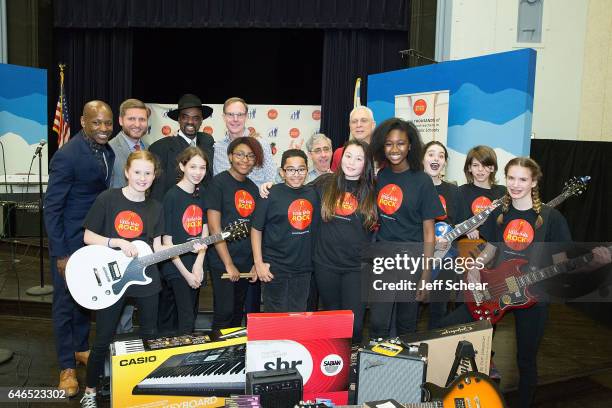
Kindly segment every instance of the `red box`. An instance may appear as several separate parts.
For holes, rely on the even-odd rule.
[[[246,372],[274,369],[297,368],[304,380],[304,400],[315,400],[315,398],[329,398],[336,404],[347,404],[350,362],[350,350],[353,325],[353,313],[349,311],[327,311],[323,312],[287,313],[264,313],[248,315],[246,365]]]

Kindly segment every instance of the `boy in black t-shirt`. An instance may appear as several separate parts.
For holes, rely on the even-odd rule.
[[[272,187],[267,199],[261,200],[255,212],[251,232],[251,241],[257,277],[263,282],[263,294],[265,312],[295,312],[306,311],[310,282],[313,270],[312,258],[313,240],[313,229],[316,224],[316,210],[319,206],[316,192],[313,188],[303,186],[308,171],[306,154],[300,149],[291,149],[284,152],[281,161],[281,174],[285,181],[285,184],[277,184]]]

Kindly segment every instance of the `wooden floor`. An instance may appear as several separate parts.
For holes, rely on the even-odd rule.
[[[564,305],[551,305],[549,320],[538,358],[539,370],[539,385],[536,406],[549,408],[556,407],[612,407],[612,329],[587,316],[575,308]],[[58,371],[52,335],[50,296],[32,297],[25,294],[26,289],[39,284],[38,249],[35,242],[30,245],[19,244],[15,246],[15,257],[11,257],[10,246],[0,243],[0,348],[12,349],[16,353],[12,360],[0,366],[0,386],[55,386],[58,380]],[[509,403],[513,406],[518,375],[515,362],[514,320],[511,313],[499,323],[494,340],[495,362],[502,375],[501,386]],[[210,287],[201,291],[200,308],[207,311],[213,307]],[[45,258],[45,281],[50,282],[48,263]],[[79,406],[76,399],[56,406]],[[84,381],[84,370],[81,366],[78,370],[79,380]],[[422,328],[426,322],[420,322]],[[109,404],[101,403],[102,407]]]

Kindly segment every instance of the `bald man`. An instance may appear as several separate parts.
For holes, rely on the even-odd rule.
[[[376,125],[374,119],[372,110],[365,106],[358,106],[351,111],[349,117],[349,122],[350,138],[354,138],[360,140],[362,140],[368,144],[370,144],[372,133]],[[342,157],[343,148],[339,147],[334,152],[331,167],[331,171],[335,171],[339,165]]]
[[[89,316],[91,312],[77,305],[66,288],[65,277],[65,268],[69,256],[83,246],[83,220],[98,194],[108,188],[110,184],[115,155],[108,144],[113,128],[113,117],[111,109],[104,101],[90,101],[84,107],[80,121],[82,129],[54,154],[49,166],[49,180],[44,202],[44,218],[49,241],[49,250],[54,288],[52,313],[57,356],[61,372],[59,386],[69,396],[75,396],[79,389],[75,370],[77,361],[85,365],[89,354],[88,342],[90,323]]]

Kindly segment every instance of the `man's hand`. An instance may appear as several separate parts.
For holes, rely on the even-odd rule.
[[[264,182],[259,188],[259,192],[261,197],[265,199],[266,198],[268,198],[270,189],[273,185],[273,183],[271,182]]]
[[[257,276],[262,282],[270,282],[274,277],[272,273],[270,271],[270,264],[261,262],[262,263],[257,263],[254,265]]]
[[[61,257],[57,258],[56,263],[57,269],[60,276],[64,279],[65,279],[65,272],[66,266],[69,258],[70,257],[66,256],[65,257]]]

